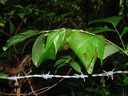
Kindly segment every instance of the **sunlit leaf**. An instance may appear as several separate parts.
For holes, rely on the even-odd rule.
[[[92,60],[88,69],[88,73],[91,74],[93,71],[94,66],[97,58],[97,54],[95,53]]]
[[[60,47],[64,38],[65,29],[63,29],[61,30],[55,31],[51,33],[49,33],[47,39],[46,44],[44,58],[43,56],[44,59],[42,60],[51,59],[55,59],[56,57],[56,53],[57,55],[58,50]]]
[[[34,64],[38,67],[42,61],[41,62],[41,58],[43,54],[45,45],[44,41],[45,37],[44,34],[41,34],[36,40],[34,43],[32,50],[32,60]]]
[[[81,61],[85,67],[88,73],[91,74],[92,72],[94,63],[93,62],[95,62],[95,56],[98,56],[93,54],[97,54],[96,48],[98,47],[98,48],[103,50],[105,48],[101,46],[104,46],[103,42],[104,43],[104,38],[102,43],[100,40],[99,43],[99,44],[103,44],[103,45],[99,46],[98,43],[98,38],[100,37],[96,36],[92,36],[87,34],[80,33],[80,31],[75,31],[71,34],[72,35],[68,37],[67,40],[69,44],[69,45],[76,55]],[[99,55],[100,59],[102,56],[101,54],[103,54],[103,52]],[[100,48],[101,47],[103,48]],[[91,63],[92,62],[92,65]]]
[[[101,61],[101,65],[103,61],[104,50],[105,46],[105,38],[103,36],[99,36],[98,44],[97,49],[98,57]]]
[[[18,34],[7,40],[6,46],[3,47],[4,52],[5,51],[10,47],[11,47],[11,46],[23,41],[24,40],[35,35],[39,34],[39,32],[35,32],[34,30],[28,30],[28,31],[21,33]]]
[[[53,59],[53,61],[56,57],[56,55],[61,45],[64,38],[65,29],[61,29],[63,30],[59,30],[49,33],[48,34],[47,40],[46,43],[45,48],[42,49],[41,50],[39,54],[39,58],[38,56],[34,63],[36,66],[36,67],[40,66],[40,64],[44,61],[49,59]],[[41,40],[39,37],[39,39],[36,44],[41,47],[42,46],[44,46],[39,43],[39,45],[37,43],[42,41]],[[38,47],[37,50],[39,50]],[[34,57],[34,54],[33,55]]]
[[[90,24],[103,22],[110,23],[114,25],[114,27],[116,27],[118,23],[119,23],[122,18],[123,17],[112,16],[114,17],[110,17],[101,19],[93,20],[88,23],[90,26]]]
[[[46,33],[45,36],[47,34],[47,38],[45,41],[44,37],[44,34],[40,35],[35,42],[32,49],[32,58],[33,62],[37,68],[38,67],[39,67],[42,62],[50,59],[54,60],[56,59],[56,55],[58,51],[62,46],[64,47],[63,50],[68,50],[69,48],[70,47],[74,52],[77,57],[78,57],[85,67],[88,73],[90,74],[93,72],[93,68],[97,57],[101,60],[101,64],[103,62],[103,58],[105,42],[105,38],[103,36],[97,35],[91,35],[83,33],[80,33],[83,31],[79,30],[63,29],[58,29],[60,30],[55,30],[52,32],[47,33],[48,31],[44,31],[36,32],[32,30],[29,30],[26,32],[18,34],[17,35],[13,37],[8,40],[6,45],[4,48],[5,50],[11,46],[16,44],[32,36],[43,33]],[[70,62],[69,61],[73,58],[71,57],[64,60],[58,61],[56,65],[55,63],[55,66],[60,66]],[[78,66],[79,65],[74,65],[73,67],[72,63],[73,64],[72,62],[71,66],[77,71],[80,72],[81,69]],[[44,42],[46,41],[46,43]],[[74,67],[76,66],[78,67]]]

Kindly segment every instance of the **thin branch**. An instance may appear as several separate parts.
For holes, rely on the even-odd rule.
[[[117,33],[117,35],[118,35],[122,45],[124,50],[126,50],[125,47],[124,43],[119,33],[119,32],[115,26],[113,25]]]
[[[15,36],[16,35],[20,28],[23,23],[23,18],[15,32]]]
[[[9,37],[13,37],[12,36],[5,32],[1,30],[0,31],[0,32]]]

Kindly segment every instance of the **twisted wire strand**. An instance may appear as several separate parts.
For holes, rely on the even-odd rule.
[[[96,74],[88,75],[84,75],[81,71],[81,74],[67,75],[69,76],[63,75],[53,75],[49,73],[51,72],[46,73],[48,74],[43,74],[35,75],[37,74],[33,75],[21,76],[14,76],[8,77],[0,76],[0,79],[14,80],[17,81],[18,79],[29,78],[42,78],[48,80],[46,79],[59,78],[73,78],[80,79],[80,78],[84,80],[85,82],[85,78],[88,78],[90,76],[95,77],[104,76],[108,76],[109,78],[109,76],[113,77],[114,74],[127,73],[128,73],[128,71],[114,71],[114,68],[112,71],[108,71],[108,72],[103,70],[104,72],[105,73]]]

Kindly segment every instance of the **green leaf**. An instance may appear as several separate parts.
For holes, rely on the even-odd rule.
[[[2,73],[0,71],[0,77],[8,77],[8,74]],[[0,81],[0,83],[7,81],[6,80],[1,78]]]
[[[120,51],[119,50],[119,49],[112,44],[107,44],[105,47],[103,59],[104,59],[113,54]]]
[[[21,19],[23,19],[25,15],[25,13],[20,13],[18,14]]]
[[[123,65],[128,66],[128,62],[127,62]]]
[[[31,14],[33,12],[34,8],[30,7],[26,8],[26,10]]]
[[[122,18],[122,17],[113,16],[111,17],[101,19],[93,20],[88,23],[90,26],[90,24],[103,22],[109,23],[113,24],[114,27],[116,27],[118,23],[119,23]]]
[[[54,60],[56,57],[56,55],[59,49],[62,44],[62,42],[64,38],[64,34],[66,30],[64,29],[60,30],[58,30],[51,33],[48,33],[48,35],[45,48],[42,50],[44,52],[40,52],[39,55],[41,57],[38,58],[37,56],[37,60],[33,63],[37,66],[35,67],[39,67],[42,62],[47,60],[50,59]],[[39,42],[39,46],[43,46],[40,44]]]
[[[9,22],[10,26],[10,34],[13,34],[15,29],[14,26],[11,21]]]
[[[94,56],[92,60],[88,69],[88,73],[91,74],[93,71],[94,65],[96,61],[97,57],[97,54],[94,54]]]
[[[128,51],[128,43],[126,46],[126,51]]]
[[[105,38],[103,36],[99,36],[98,44],[97,49],[98,57],[100,60],[102,65],[104,52],[105,44]]]
[[[71,92],[71,96],[76,96],[74,91],[72,89]]]
[[[23,41],[24,40],[35,35],[40,34],[39,32],[35,32],[34,30],[28,30],[28,31],[20,33],[7,40],[7,42],[5,46],[4,45],[3,49],[5,52],[10,46],[11,48],[11,46]]]
[[[57,73],[58,69],[62,68],[62,67],[66,66],[66,63],[61,63],[63,64],[59,64],[56,68],[55,73]]]
[[[96,94],[102,96],[103,96],[103,92],[99,92],[101,91],[97,88],[85,88],[84,91],[85,91]]]
[[[24,18],[23,20],[26,25],[27,18]]]
[[[0,72],[0,76],[3,77],[7,77],[8,75],[9,74],[1,73]]]
[[[123,81],[124,85],[127,85],[128,83],[128,77],[125,77]]]
[[[76,55],[81,61],[85,67],[88,73],[91,74],[93,69],[94,63],[96,59],[97,55],[96,56],[97,52],[97,49],[96,51],[97,47],[98,47],[98,48],[103,50],[105,48],[103,47],[102,46],[104,46],[104,39],[103,42],[101,42],[102,40],[101,38],[101,41],[99,41],[99,43],[98,45],[98,39],[100,37],[96,36],[92,36],[87,34],[81,33],[79,32],[81,31],[75,31],[67,38],[67,43],[68,41],[69,45]],[[99,57],[102,61],[101,57],[103,56],[101,54],[103,54],[103,52],[100,54],[99,53]],[[103,45],[100,46],[99,44],[101,44]],[[98,53],[100,52],[99,50]],[[102,48],[100,48],[101,46]]]
[[[66,63],[64,62],[68,59],[61,59],[57,60],[54,66],[55,67],[61,64]]]
[[[24,9],[24,7],[20,5],[15,5],[15,7],[20,9]]]
[[[4,53],[0,53],[0,58],[3,58],[7,57],[7,52],[2,52]]]
[[[124,35],[128,32],[128,27],[124,27],[124,28],[120,36],[122,37]]]
[[[47,41],[46,40],[45,54],[44,61],[47,57],[47,59],[55,59],[56,58],[55,55],[57,54],[58,50],[59,49],[61,45],[63,40],[64,40],[64,37],[65,29],[61,29],[63,30],[58,30],[48,34]]]
[[[77,62],[71,62],[70,64],[73,68],[75,70],[80,73],[81,72],[81,68]]]
[[[94,31],[93,33],[101,33],[107,31],[109,31],[116,32],[116,31],[112,29],[107,27],[107,26],[102,27],[104,28],[100,28]]]
[[[8,13],[10,14],[8,15],[13,16],[16,11],[17,10],[13,10]]]
[[[37,66],[38,67],[41,62],[41,58],[44,50],[45,45],[44,41],[45,37],[44,34],[41,34],[34,43],[32,50],[32,60],[36,67]]]

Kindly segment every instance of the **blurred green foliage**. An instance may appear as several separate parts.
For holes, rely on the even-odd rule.
[[[45,44],[47,38],[41,38],[37,39],[40,34],[47,33],[47,30],[51,30],[64,28],[77,29],[81,29],[86,30],[95,34],[99,34],[105,36],[106,40],[110,40],[122,51],[118,52],[118,50],[113,48],[113,46],[107,46],[109,47],[106,51],[106,53],[109,57],[104,59],[102,66],[100,66],[100,61],[99,63],[98,59],[94,67],[94,73],[100,73],[104,70],[109,71],[115,68],[117,70],[127,70],[128,66],[127,56],[128,52],[128,39],[127,41],[128,29],[127,27],[128,23],[128,0],[1,0],[0,3],[0,43],[1,41],[0,50],[0,76],[6,76],[9,74],[2,70],[2,66],[7,64],[13,67],[18,63],[15,56],[21,60],[27,54],[32,54],[32,47],[36,39],[39,41],[43,39]],[[127,74],[114,74],[114,81],[106,77],[101,77],[93,78],[89,77],[85,82],[80,79],[73,79],[65,80],[59,84],[52,90],[52,89],[44,94],[47,96],[128,96],[128,79]],[[34,68],[33,74],[35,73],[39,73],[51,71],[54,74],[66,74],[68,68],[72,67],[74,68],[70,75],[81,71],[85,74],[87,74],[79,59],[75,57],[74,53],[71,53],[71,50],[67,50],[58,52],[55,60],[50,60],[46,61],[38,68]],[[44,81],[37,82],[37,79],[32,81],[38,86],[34,87],[37,88],[40,84],[42,87],[51,85],[55,83],[56,80],[46,81],[47,83],[42,82]],[[10,48],[5,52],[3,51],[3,47],[6,43],[7,40],[12,40],[10,45],[6,46]],[[27,92],[31,92],[25,86],[26,90],[22,90],[22,93]],[[13,47],[10,46],[14,45],[14,43],[17,50]],[[4,88],[1,83],[0,89]],[[112,51],[113,53],[117,52],[117,54],[112,55]],[[13,40],[8,38],[13,37]],[[46,31],[40,31],[44,29]],[[111,47],[108,53],[107,52]]]

